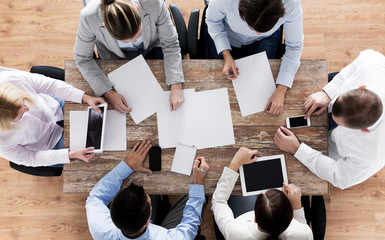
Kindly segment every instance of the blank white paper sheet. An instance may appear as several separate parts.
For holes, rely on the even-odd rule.
[[[177,143],[176,149],[172,164],[171,171],[174,172],[190,176],[197,150],[194,146],[189,146]]]
[[[230,145],[235,143],[228,93],[227,88],[223,88],[208,91],[196,92],[192,90],[184,90],[185,101],[178,110],[174,112],[170,112],[167,102],[163,103],[162,110],[157,112],[157,117],[159,144],[161,148],[172,148],[176,147],[177,143],[182,143],[188,145],[193,145],[198,149],[209,148],[226,145]]]
[[[164,92],[142,55],[137,57],[108,74],[108,77],[114,85],[116,91],[124,97],[128,105],[133,110],[130,114],[134,122],[137,124],[141,122],[153,114],[158,110],[163,99],[166,98]]]
[[[104,145],[103,144],[104,151],[125,151],[127,146],[126,139],[126,115],[118,112],[114,110],[108,110],[107,113],[105,130]],[[87,111],[70,111],[70,150],[76,150],[83,149],[85,145],[86,135],[87,115]]]
[[[183,92],[185,101],[183,103],[176,111],[170,111],[169,103],[168,99],[171,91],[166,91],[165,94],[167,98],[163,103],[161,108],[157,113],[157,122],[158,130],[159,144],[161,148],[175,148],[177,143],[183,143],[193,145],[192,139],[189,139],[190,136],[188,127],[189,125],[188,121],[190,117],[189,112],[194,108],[195,89],[184,89]]]
[[[241,113],[243,117],[259,112],[263,111],[268,101],[276,88],[274,80],[266,53],[266,51],[249,56],[234,61],[239,70],[239,76],[234,80],[232,80]]]

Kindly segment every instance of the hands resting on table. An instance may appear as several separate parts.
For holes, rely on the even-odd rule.
[[[120,94],[115,91],[115,90],[112,89],[108,91],[103,95],[113,108],[121,113],[129,113],[133,110],[129,106],[124,97]],[[184,101],[182,83],[175,83],[171,85],[171,90],[169,100],[170,111],[176,111],[181,105]]]

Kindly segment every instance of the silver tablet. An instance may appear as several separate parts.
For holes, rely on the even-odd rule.
[[[286,167],[284,155],[282,154],[280,155],[276,155],[265,157],[258,158],[257,161],[250,164],[242,165],[239,170],[240,170],[240,178],[243,196],[257,195],[264,192],[269,189],[276,188],[274,189],[282,190],[283,182],[288,183]]]
[[[87,118],[86,135],[85,148],[90,147],[94,147],[95,149],[91,152],[94,153],[102,153],[103,151],[103,147],[105,128],[107,109],[107,103],[103,103],[103,104],[98,105],[101,111],[100,113],[94,110],[93,108],[89,106],[87,110]]]

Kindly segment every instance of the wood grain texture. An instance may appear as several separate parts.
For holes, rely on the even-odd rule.
[[[222,88],[228,89],[233,121],[235,144],[211,149],[198,151],[197,156],[205,156],[209,163],[218,167],[211,168],[205,179],[205,192],[209,194],[213,193],[224,167],[228,165],[239,147],[246,147],[261,150],[260,157],[264,151],[274,155],[284,153],[275,147],[273,139],[275,132],[280,125],[285,125],[285,117],[303,114],[303,100],[312,92],[319,91],[321,86],[327,84],[327,62],[323,60],[302,60],[292,88],[289,92],[284,107],[284,113],[278,116],[274,116],[264,113],[255,114],[246,118],[241,117],[232,83],[228,80],[220,80],[221,70],[224,61],[214,60],[183,60],[185,80],[184,88],[194,88],[199,91]],[[64,180],[63,191],[68,193],[75,192],[89,192],[99,179],[109,172],[124,157],[121,152],[106,153],[98,156],[92,164],[86,164],[79,162],[64,166]],[[134,182],[143,185],[149,194],[188,194],[188,185],[193,178],[170,172],[174,150],[164,149],[162,156],[162,171],[149,176],[141,173],[134,173],[125,181],[125,185]],[[321,180],[304,167],[296,167],[302,164],[288,154],[284,154],[291,160],[286,161],[289,181],[302,187],[303,194],[312,195],[323,195],[328,194],[328,183]],[[314,123],[313,127],[295,129],[293,130],[299,139],[309,144],[313,148],[327,153],[327,116],[325,112],[320,116],[314,117]],[[128,117],[126,122],[127,130],[127,147],[132,148],[136,142],[145,139],[151,140],[153,144],[158,144],[157,123],[154,115],[151,118],[137,125]],[[88,84],[82,77],[73,60],[67,60],[65,69],[66,73],[65,78],[67,82],[91,94],[93,93]],[[85,110],[87,106],[66,103],[65,110],[64,147],[69,147],[69,111]],[[165,83],[163,61],[159,60],[147,60],[148,64],[164,90],[168,88]],[[128,61],[110,61],[100,60],[98,63],[103,72],[107,74]],[[272,72],[276,78],[280,65],[280,60],[270,60]],[[241,194],[239,181],[234,190],[234,194]]]
[[[0,239],[14,240],[19,239],[91,239],[86,221],[84,205],[87,194],[62,194],[62,177],[50,179],[27,176],[10,169],[6,160],[0,158]],[[73,58],[73,49],[80,11],[82,7],[81,0],[1,0],[0,5],[0,65],[27,70],[33,65],[50,65],[64,68],[64,60]],[[385,42],[383,38],[385,34],[385,0],[322,0],[303,0],[301,4],[303,9],[303,22],[305,39],[302,59],[327,59],[329,72],[338,71],[356,58],[361,50],[370,48],[385,53]],[[384,239],[385,233],[385,200],[383,189],[385,178],[385,169],[381,171],[365,182],[346,190],[340,190],[330,187],[330,197],[325,197],[328,221],[325,239],[339,240]],[[195,8],[203,9],[203,0],[167,0],[166,3],[177,3],[187,22],[190,11]],[[215,239],[212,227],[212,214],[209,203],[203,216],[203,233],[208,240]],[[36,208],[32,203],[59,207],[47,211],[44,207]],[[34,209],[34,217],[24,215]]]

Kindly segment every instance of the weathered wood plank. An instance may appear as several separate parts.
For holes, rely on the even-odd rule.
[[[126,187],[131,183],[139,184],[143,186],[148,194],[162,194],[166,193],[171,194],[187,194],[189,185],[193,183],[192,175],[188,176],[171,172],[154,172],[150,175],[146,173],[138,172],[134,172],[125,180],[122,187]],[[109,172],[109,170],[93,171],[74,170],[72,171],[64,171],[64,182],[71,182],[71,184],[63,184],[63,191],[71,193],[80,191],[89,192],[98,181]],[[295,184],[301,187],[303,194],[308,195],[317,194],[321,195],[328,194],[328,185],[323,181],[310,172],[288,172],[289,182],[295,182]],[[205,194],[212,194],[216,187],[217,182],[223,171],[209,171],[205,179]],[[241,194],[241,188],[239,178],[233,190],[233,194]]]
[[[236,97],[230,80],[220,79],[223,66],[222,60],[183,60],[183,67],[185,79],[184,89],[195,88],[196,91],[200,91],[221,88],[229,88],[229,98],[231,103],[236,103]],[[292,88],[288,92],[285,101],[288,103],[302,103],[308,95],[320,90],[327,82],[327,64],[326,60],[317,60],[307,59],[301,61],[301,65],[296,75]],[[65,77],[66,81],[78,88],[84,90],[87,94],[94,95],[88,83],[86,82],[77,68],[73,60],[66,60],[65,65],[66,70]],[[147,60],[147,62],[160,84],[165,91],[170,89],[165,80],[163,60]],[[129,61],[127,60],[97,60],[97,63],[103,72],[107,74]],[[269,60],[274,79],[277,77],[280,65],[280,60]]]

